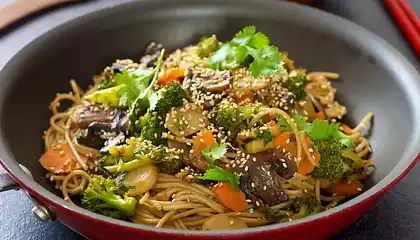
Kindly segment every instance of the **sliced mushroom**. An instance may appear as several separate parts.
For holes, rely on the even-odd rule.
[[[158,171],[156,167],[152,164],[148,165],[146,165],[135,169],[130,171],[124,179],[124,185],[128,187],[131,190],[127,191],[129,196],[134,196],[142,194],[150,190],[155,184],[157,180]]]
[[[106,107],[98,105],[87,105],[80,108],[76,109],[75,113],[74,113],[76,121],[77,124],[79,128],[85,129],[86,128],[93,122],[109,123],[110,126],[111,124],[114,119],[116,115],[116,109],[108,107]]]
[[[203,81],[202,79],[203,90],[207,92],[221,92],[225,90],[229,89],[232,82],[231,72],[229,71],[215,71],[213,75],[205,77],[206,78],[202,77]]]
[[[201,156],[195,156],[191,155],[187,158],[189,159],[184,159],[184,164],[191,166],[191,167],[200,172],[202,172],[206,171],[209,167],[209,163]]]
[[[257,92],[257,91],[262,89],[268,87],[270,80],[270,79],[262,77],[256,78],[251,75],[248,70],[242,68],[240,69],[235,70],[232,72],[233,78],[233,86],[236,91],[249,92]]]
[[[183,157],[184,159],[189,158],[191,147],[184,143],[179,142],[174,140],[168,140],[168,147],[171,148],[179,149],[183,151]]]
[[[205,230],[226,230],[237,229],[248,228],[247,224],[243,221],[239,219],[235,218],[228,217],[227,215],[223,214],[218,214],[211,217],[203,223],[202,229]]]
[[[209,123],[208,119],[202,115],[202,110],[194,104],[187,103],[183,106],[172,110],[167,114],[165,123],[170,132],[175,135],[180,137],[184,136],[188,136],[199,131],[207,126]]]

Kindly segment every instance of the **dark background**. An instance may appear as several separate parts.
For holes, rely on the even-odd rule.
[[[343,232],[336,235],[330,240],[365,239],[376,240],[399,239],[420,239],[420,177],[420,165],[417,165],[394,189],[387,193],[370,212]],[[31,214],[32,204],[21,191],[0,192],[0,240],[22,239],[33,240],[71,239],[82,240],[83,238],[57,221],[44,223],[40,222]],[[316,7],[341,16],[350,20],[374,32],[386,40],[402,53],[420,70],[419,58],[415,54],[407,41],[389,14],[382,0],[317,0]],[[0,69],[5,65],[8,59],[33,39],[54,27],[62,23],[96,9],[114,5],[130,0],[102,0],[68,5],[41,12],[21,21],[5,31],[0,32]],[[408,0],[419,15],[420,15],[420,0]],[[0,0],[0,6],[5,3],[11,0]],[[0,173],[5,172],[0,166]]]

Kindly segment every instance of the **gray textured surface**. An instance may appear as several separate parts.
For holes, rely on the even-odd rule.
[[[420,166],[416,166],[404,180],[382,198],[374,209],[357,223],[333,238],[334,240],[345,239],[420,239],[420,193],[417,189],[420,185],[420,180],[417,176],[420,172]],[[58,222],[39,223],[30,213],[32,206],[22,192],[12,191],[0,194],[0,239],[84,239]],[[385,39],[398,49],[420,69],[418,59],[412,52],[410,47],[388,14],[381,0],[323,0],[319,7],[349,19],[369,29]],[[7,60],[23,46],[37,36],[47,31],[51,28],[74,17],[101,7],[123,1],[104,0],[69,6],[34,16],[20,25],[4,34],[0,33],[0,68],[5,64]],[[420,2],[416,0],[411,0],[416,10],[420,13]],[[1,0],[0,5],[5,1]]]

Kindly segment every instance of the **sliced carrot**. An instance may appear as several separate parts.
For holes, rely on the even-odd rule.
[[[48,149],[41,157],[39,161],[42,166],[46,169],[51,172],[58,173],[68,173],[76,169],[81,169],[81,167],[78,163],[71,150],[68,144],[59,144],[55,146]],[[87,158],[81,154],[80,156],[85,163],[87,162]]]
[[[175,80],[179,81],[182,76],[183,78],[184,74],[184,69],[180,68],[172,68],[174,69],[169,69],[165,71],[164,72],[159,78],[159,82],[163,85],[165,85],[170,82],[170,81]]]
[[[363,186],[361,182],[357,180],[351,181],[350,182],[346,180],[341,180],[334,184],[333,183],[332,189],[333,193],[334,193],[341,196],[354,196],[360,194],[360,193],[362,190]]]
[[[303,157],[298,163],[298,172],[303,175],[306,175],[312,172],[315,167],[307,158],[308,157]],[[318,152],[312,152],[311,154],[316,163],[318,163],[320,160],[320,153]],[[307,136],[305,136],[305,140],[308,147],[308,148],[312,149],[314,144],[313,143],[311,139]]]
[[[208,130],[207,130],[197,135],[194,140],[192,156],[200,156],[202,148],[206,146],[208,147],[216,143],[216,141],[212,133],[212,131]]]
[[[341,127],[344,133],[348,135],[352,134],[352,129],[348,126],[346,124],[342,124]]]
[[[251,92],[245,92],[247,93],[243,93],[240,95],[242,96],[237,99],[237,103],[239,103],[245,101],[245,100],[249,102],[247,103],[253,103],[254,101],[254,94]]]
[[[244,211],[247,206],[245,195],[242,191],[238,190],[232,188],[229,183],[225,182],[221,183],[223,184],[219,184],[212,188],[212,191],[218,201],[228,208],[236,212],[239,212]]]
[[[272,126],[276,126],[276,122],[273,120],[270,121],[266,124],[271,127]]]
[[[310,117],[310,119],[314,119],[325,120],[325,116],[323,112],[317,112],[319,113],[312,114]]]
[[[297,149],[296,144],[291,141],[291,137],[294,136],[294,132],[284,132],[274,138],[274,144],[276,148],[282,148],[286,150],[288,152],[295,156],[297,155]]]
[[[298,165],[298,172],[303,175],[306,175],[312,172],[315,167],[306,157],[304,157],[299,161],[297,165]],[[318,163],[320,159],[320,155],[319,152],[314,152],[312,155],[316,163]]]

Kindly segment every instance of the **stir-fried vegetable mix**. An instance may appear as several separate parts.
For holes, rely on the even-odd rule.
[[[340,122],[347,109],[335,100],[335,91],[328,79],[337,78],[337,74],[320,72],[309,73],[304,69],[297,69],[286,53],[281,52],[270,41],[268,37],[253,26],[247,26],[228,41],[220,42],[215,35],[203,38],[197,43],[167,54],[162,45],[151,42],[140,61],[119,60],[98,76],[94,86],[85,93],[64,115],[64,120],[55,120],[45,136],[47,149],[39,162],[50,172],[49,178],[58,182],[67,200],[69,194],[80,195],[83,206],[94,212],[115,218],[132,220],[161,227],[167,225],[189,230],[199,226],[207,230],[240,228],[302,218],[333,207],[348,197],[357,195],[364,189],[363,180],[368,177],[371,164],[369,143],[360,132],[372,116],[368,115],[354,130]],[[231,212],[244,212],[249,214],[238,220]]]

